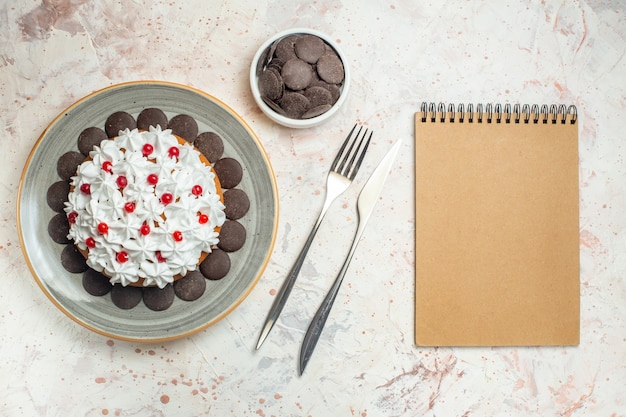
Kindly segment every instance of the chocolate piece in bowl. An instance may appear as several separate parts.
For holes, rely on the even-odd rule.
[[[168,125],[168,119],[165,113],[161,109],[155,108],[147,108],[140,112],[137,118],[137,129],[149,131],[151,126],[154,127],[160,126],[162,129],[166,129]]]
[[[287,62],[289,60],[297,57],[295,50],[295,43],[299,36],[297,35],[290,35],[280,40],[277,45],[275,51],[274,56],[283,62]]]
[[[317,63],[317,72],[321,79],[331,84],[337,84],[343,81],[345,75],[344,72],[344,68],[342,62],[336,54],[328,54],[321,56]]]
[[[304,34],[296,39],[294,46],[294,51],[297,57],[311,64],[315,64],[324,53],[326,50],[326,45],[322,39],[316,36],[308,34]]]
[[[106,119],[105,124],[105,131],[109,138],[118,136],[119,132],[127,129],[132,130],[138,127],[136,121],[132,115],[124,111],[118,111],[113,113]]]
[[[310,64],[298,58],[294,58],[284,63],[281,72],[282,78],[286,87],[294,91],[302,90],[309,86],[314,76],[314,71]]]
[[[88,127],[80,133],[77,141],[78,149],[84,156],[88,156],[93,147],[99,145],[103,140],[108,138],[108,137],[105,131],[97,127]]]

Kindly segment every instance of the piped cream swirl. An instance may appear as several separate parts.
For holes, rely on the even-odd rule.
[[[151,127],[150,131],[124,130],[115,139],[105,139],[90,152],[90,157],[80,165],[75,176],[71,178],[71,188],[65,208],[70,224],[69,238],[87,255],[87,264],[92,268],[107,275],[112,283],[119,283],[125,286],[143,280],[143,285],[163,287],[174,281],[175,276],[184,275],[196,269],[202,252],[208,252],[220,241],[216,229],[225,222],[224,206],[220,199],[215,181],[215,172],[201,160],[199,152],[189,143],[180,143],[170,130]]]

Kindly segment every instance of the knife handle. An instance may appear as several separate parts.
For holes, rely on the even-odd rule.
[[[300,352],[299,371],[301,376],[314,350],[336,298],[347,270],[362,234],[364,223],[360,221],[356,234],[351,245],[350,250],[344,262],[342,267],[329,291],[318,309],[311,322],[304,337]]]

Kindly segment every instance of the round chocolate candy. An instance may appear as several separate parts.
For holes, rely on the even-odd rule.
[[[56,212],[60,213],[64,212],[64,204],[68,199],[68,195],[70,190],[70,186],[69,182],[65,180],[61,180],[54,183],[48,188],[46,196],[46,200],[49,207]]]
[[[154,311],[162,311],[167,309],[173,304],[175,296],[174,288],[171,284],[167,284],[164,288],[154,287],[147,287],[143,289],[143,299],[145,306]]]
[[[75,151],[68,151],[59,158],[57,162],[57,172],[60,178],[64,180],[69,180],[76,172],[77,168],[83,161],[85,157],[82,153]]]
[[[286,62],[291,59],[297,57],[295,51],[295,43],[299,35],[290,35],[280,40],[277,45],[274,55],[283,62]]]
[[[102,140],[109,139],[105,131],[97,127],[88,127],[80,133],[77,141],[78,149],[84,156],[88,156],[90,151],[93,150],[93,146],[99,146]]]
[[[250,207],[250,201],[247,195],[243,190],[236,188],[227,189],[223,194],[224,204],[225,207],[224,212],[227,218],[233,220],[237,220],[244,216],[248,211]]]
[[[229,255],[224,251],[218,248],[214,248],[200,265],[200,271],[207,279],[214,280],[219,280],[226,276],[230,270],[231,264]]]
[[[317,72],[320,78],[325,81],[331,84],[337,84],[343,81],[345,76],[343,64],[338,56],[334,54],[326,54],[321,56],[317,63]]]
[[[69,233],[70,228],[69,223],[67,217],[64,213],[58,213],[49,220],[48,226],[48,233],[54,242],[61,244],[67,244],[72,241],[67,237]]]
[[[133,286],[123,286],[120,284],[114,284],[111,289],[110,294],[111,300],[118,308],[128,310],[126,309],[131,309],[138,305],[141,300],[143,296],[142,288]]]
[[[83,274],[82,280],[82,284],[85,291],[91,295],[96,296],[101,296],[105,295],[111,291],[112,285],[107,277],[100,273],[90,268],[88,268]]]
[[[210,163],[214,163],[219,160],[222,156],[224,151],[224,146],[223,141],[217,133],[213,132],[203,132],[198,135],[194,142],[194,146],[207,158]]]
[[[282,68],[281,75],[285,85],[288,88],[295,91],[304,89],[312,82],[314,75],[314,71],[310,64],[298,58],[293,58],[285,63]]]
[[[219,248],[226,252],[233,252],[239,250],[244,244],[246,240],[246,229],[242,224],[235,220],[226,220],[221,228],[219,236],[218,248]]]
[[[122,111],[118,111],[113,113],[106,119],[105,124],[105,131],[109,138],[119,136],[119,132],[127,129],[132,130],[138,127],[136,121],[132,115],[126,112]]]
[[[280,106],[285,112],[288,117],[296,119],[300,119],[302,115],[306,112],[310,105],[309,100],[302,94],[298,92],[289,91],[285,91],[285,92],[279,101]]]
[[[241,164],[237,160],[227,157],[218,160],[213,167],[219,179],[222,188],[227,189],[236,187],[240,182],[243,176],[243,170]]]
[[[184,114],[180,114],[175,116],[169,121],[168,125],[168,129],[172,129],[172,133],[188,141],[189,142],[193,142],[196,138],[198,134],[198,127],[197,123],[194,118],[188,115]]]
[[[80,273],[84,272],[88,268],[84,257],[78,250],[74,244],[67,244],[63,249],[61,253],[61,261],[62,265],[68,272],[73,273]]]
[[[201,271],[196,270],[189,273],[184,277],[174,282],[173,286],[176,296],[185,301],[193,301],[199,298],[204,294],[206,287],[206,280]]]
[[[137,129],[142,130],[149,131],[151,126],[155,127],[160,126],[162,130],[167,129],[168,123],[168,119],[165,113],[161,109],[157,108],[146,108],[140,112],[137,118]]]
[[[308,34],[304,34],[296,39],[294,46],[295,54],[301,59],[311,64],[315,64],[325,51],[326,49],[326,44],[322,39],[314,35]]]

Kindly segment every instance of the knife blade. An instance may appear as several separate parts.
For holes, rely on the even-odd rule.
[[[362,234],[375,206],[377,200],[383,188],[386,179],[400,147],[401,141],[397,141],[391,148],[375,169],[363,187],[359,195],[357,202],[357,208],[359,220],[356,232],[348,254],[341,269],[332,286],[317,311],[310,324],[303,340],[300,352],[299,365],[299,374],[302,375],[320,336],[353,255],[360,240]]]

